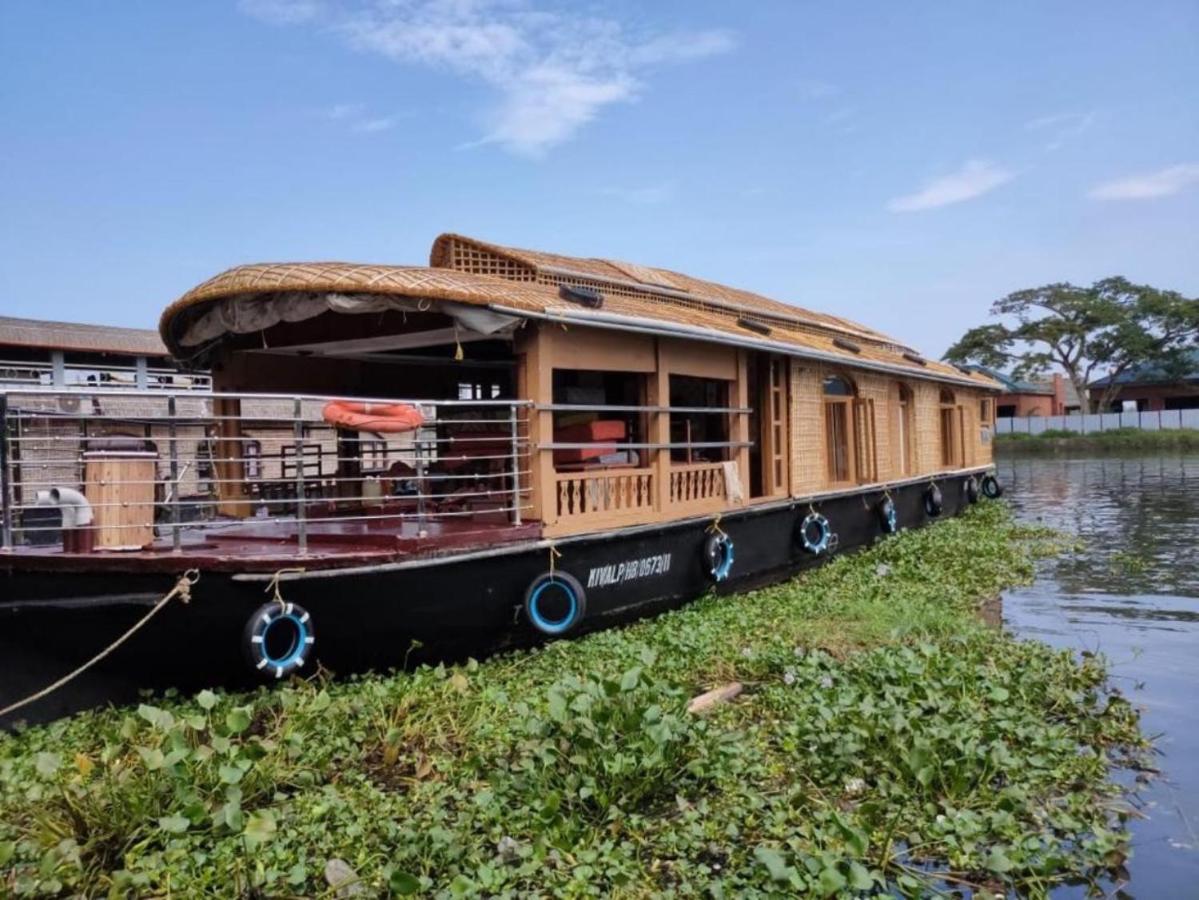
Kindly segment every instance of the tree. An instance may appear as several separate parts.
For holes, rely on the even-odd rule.
[[[1081,401],[1093,412],[1109,408],[1120,388],[1114,379],[1135,367],[1150,366],[1169,374],[1184,371],[1186,351],[1199,345],[1199,301],[1174,292],[1131,283],[1122,277],[1111,277],[1085,288],[1064,282],[1015,292],[993,303],[990,314],[1007,320],[971,328],[943,357],[952,363],[976,363],[993,368],[1010,369],[1017,378],[1039,377],[1058,366],[1073,385]],[[1087,386],[1105,375],[1109,380],[1093,397]]]

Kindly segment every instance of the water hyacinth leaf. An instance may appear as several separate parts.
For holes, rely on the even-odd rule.
[[[149,771],[157,771],[163,767],[165,759],[163,752],[159,749],[154,747],[137,747],[136,749],[144,764]]]
[[[251,716],[250,707],[244,706],[240,707],[236,707],[228,712],[226,716],[225,722],[227,730],[232,734],[237,734],[247,729],[251,722]]]
[[[161,817],[157,820],[160,828],[168,833],[177,834],[185,832],[190,826],[190,821],[187,817],[176,815]]]
[[[987,869],[996,873],[1003,874],[1011,871],[1016,866],[1002,847],[993,847],[987,855],[985,864]]]
[[[48,778],[57,773],[62,764],[62,758],[60,754],[52,752],[38,752],[35,758],[35,768],[39,775]]]
[[[397,869],[392,871],[388,879],[388,888],[394,894],[401,896],[409,896],[418,892],[421,887],[420,879],[402,870]]]
[[[175,721],[173,715],[169,712],[160,708],[146,704],[140,704],[137,711],[139,716],[155,727],[165,731],[173,727]]]
[[[642,671],[640,667],[634,667],[623,674],[620,685],[621,690],[626,692],[634,690],[637,686],[641,678]]]
[[[205,710],[211,710],[217,705],[218,697],[213,691],[205,689],[200,692],[196,697],[196,701],[201,708]]]
[[[238,766],[229,764],[221,764],[218,769],[218,774],[221,781],[227,784],[237,784],[244,776],[245,770]]]
[[[277,822],[274,813],[269,810],[258,810],[247,816],[243,833],[248,846],[252,849],[270,840],[275,834],[277,830]]]
[[[788,866],[782,854],[777,849],[766,847],[757,847],[754,852],[755,857],[766,869],[771,879],[776,882],[788,882],[795,871],[792,867]]]
[[[835,864],[825,866],[820,873],[817,883],[817,890],[823,896],[830,896],[844,889],[847,885],[847,879]]]
[[[875,885],[875,880],[868,869],[859,862],[855,861],[850,863],[849,872],[849,887],[856,892],[864,892],[872,890]]]

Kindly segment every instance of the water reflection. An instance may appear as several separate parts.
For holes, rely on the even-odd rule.
[[[1199,896],[1199,705],[1194,701],[1199,689],[1199,455],[1072,458],[1019,458],[999,461],[1000,475],[1020,519],[1043,524],[1080,536],[1084,545],[1076,552],[1046,563],[1033,587],[1004,595],[1004,619],[1014,632],[1053,644],[1103,652],[1110,658],[1119,685],[1142,710],[1146,733],[1162,735],[1158,740],[1164,776],[1142,792],[1147,818],[1135,823],[1130,893],[1138,897]],[[1064,888],[1063,897],[1077,892]]]

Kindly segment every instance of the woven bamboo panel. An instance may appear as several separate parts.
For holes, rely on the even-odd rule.
[[[820,490],[825,483],[827,468],[824,428],[824,418],[821,389],[822,378],[820,369],[796,360],[792,362],[792,383],[790,423],[791,431],[792,463],[791,472],[792,494],[799,495],[813,493]]]

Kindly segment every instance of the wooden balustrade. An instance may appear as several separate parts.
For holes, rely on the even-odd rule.
[[[566,523],[586,521],[588,527],[647,519],[654,509],[654,476],[651,468],[639,468],[571,473],[557,473],[556,480],[558,522]]]
[[[693,512],[693,508],[722,508],[727,502],[728,493],[725,481],[724,462],[671,466],[668,500],[671,508]]]

